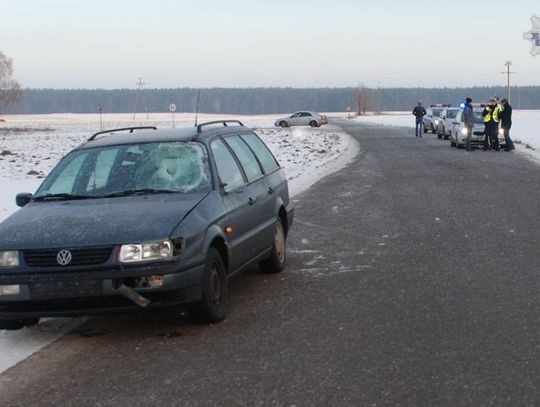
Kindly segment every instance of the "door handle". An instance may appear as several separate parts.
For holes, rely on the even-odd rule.
[[[268,192],[270,195],[273,194],[275,191],[275,189],[271,187],[268,188]]]
[[[250,197],[248,203],[249,201],[249,205],[253,205],[256,201],[256,198]]]

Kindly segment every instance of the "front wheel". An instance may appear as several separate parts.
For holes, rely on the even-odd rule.
[[[261,270],[266,273],[277,273],[283,271],[285,265],[286,257],[286,237],[284,228],[282,220],[278,216],[275,226],[274,239],[271,251],[270,257],[259,264]]]
[[[201,282],[202,290],[200,303],[195,304],[192,308],[192,312],[196,318],[211,323],[216,323],[224,320],[227,312],[227,283],[225,273],[225,268],[222,257],[215,248],[211,248],[208,253],[206,263]]]
[[[289,127],[288,126],[288,125],[286,121],[280,121],[279,126],[283,128]]]
[[[29,319],[7,320],[0,320],[0,330],[19,330],[26,326],[31,326],[36,324],[39,322],[39,318],[29,318]]]

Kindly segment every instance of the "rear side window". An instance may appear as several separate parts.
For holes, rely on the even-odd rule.
[[[270,173],[280,167],[279,165],[274,157],[268,148],[256,134],[252,133],[248,134],[244,134],[240,137],[248,144],[251,149],[256,155],[260,162],[266,174]]]
[[[242,173],[235,159],[222,140],[217,140],[211,143],[211,149],[214,156],[218,174],[221,181],[225,184],[224,189],[227,193],[241,186],[245,183]]]
[[[242,139],[240,136],[236,135],[234,136],[226,137],[226,141],[233,151],[238,158],[245,172],[249,182],[251,182],[263,176],[262,170],[255,156],[248,146]]]

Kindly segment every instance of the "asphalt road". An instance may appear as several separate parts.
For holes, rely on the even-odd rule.
[[[173,314],[96,318],[0,376],[0,405],[156,405],[341,406],[386,405],[423,406],[540,405],[540,219],[540,167],[515,153],[456,150],[432,136],[416,139],[408,129],[368,127],[341,122],[360,141],[362,153],[351,166],[321,181],[297,199],[297,219],[289,240],[288,268],[280,275],[263,275],[254,270],[231,283],[231,312],[225,323],[209,326],[179,321]]]

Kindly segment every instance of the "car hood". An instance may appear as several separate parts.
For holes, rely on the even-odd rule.
[[[154,241],[168,238],[173,230],[196,205],[203,200],[207,193],[191,194],[150,195],[84,200],[32,202],[12,215],[0,224],[0,250],[15,250],[108,245]]]

